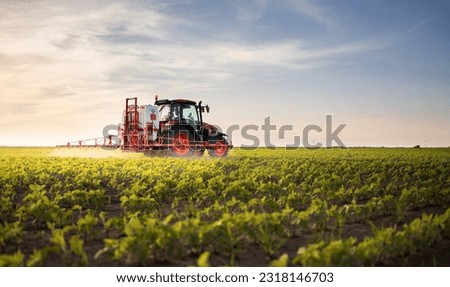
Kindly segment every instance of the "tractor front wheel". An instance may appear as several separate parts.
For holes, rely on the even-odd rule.
[[[210,156],[217,157],[223,157],[227,156],[228,152],[228,146],[226,141],[222,138],[212,142],[210,145],[211,146],[209,150],[208,151],[210,155]]]

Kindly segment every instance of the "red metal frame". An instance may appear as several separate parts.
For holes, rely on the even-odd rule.
[[[159,127],[155,127],[156,116],[150,117],[150,122],[141,127],[139,125],[139,114],[138,110],[137,97],[126,98],[124,120],[124,124],[119,129],[119,135],[122,140],[120,147],[123,151],[143,152],[153,150],[166,150],[170,148],[180,156],[190,154],[189,149],[195,153],[193,154],[209,149],[216,151],[217,156],[225,155],[227,150],[229,150],[233,147],[231,143],[219,142],[215,142],[211,143],[206,140],[200,141],[196,141],[190,140],[186,137],[178,140],[174,139],[169,140],[170,143],[163,143],[161,137],[156,137],[155,142],[151,136],[162,128],[161,121]],[[65,147],[95,147],[118,148],[118,144],[113,144],[112,135],[107,137],[82,140],[75,142],[68,142]],[[88,141],[94,141],[94,144],[87,144]],[[173,122],[168,122],[164,124],[173,124]],[[200,118],[203,125],[200,111]]]
[[[138,106],[137,105],[137,97],[132,98],[126,98],[124,126],[123,134],[124,134],[123,138],[122,149],[135,151],[139,151],[139,114],[137,110]],[[134,106],[129,104],[134,100]]]
[[[57,145],[57,147],[70,147],[68,148],[75,147],[100,147],[115,148],[118,146],[113,143],[112,139],[112,135],[107,136],[109,137],[101,137],[88,139],[80,140],[72,142],[67,142],[67,144],[65,145]],[[94,143],[89,143],[89,142],[93,142]]]

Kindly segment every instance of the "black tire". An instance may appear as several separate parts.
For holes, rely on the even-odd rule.
[[[193,140],[193,133],[188,130],[181,129],[177,129],[170,132],[170,136],[168,137],[167,142],[169,146],[168,151],[170,156],[181,157],[189,157],[193,155],[194,151],[190,145]]]
[[[219,136],[217,137],[211,138],[209,141],[210,146],[212,147],[208,149],[208,151],[209,155],[213,157],[226,157],[228,154],[228,143],[224,137],[223,136]]]

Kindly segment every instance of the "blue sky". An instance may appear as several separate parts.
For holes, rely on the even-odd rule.
[[[232,125],[263,124],[265,118],[270,116],[272,125],[293,125],[283,141],[274,131],[271,142],[280,145],[292,143],[294,135],[301,135],[304,127],[313,123],[324,128],[326,115],[333,115],[333,129],[340,124],[348,124],[338,136],[348,146],[450,146],[450,5],[448,1],[310,1],[304,0],[196,1],[192,0],[158,1],[48,1],[3,1],[0,5],[0,126],[2,133],[0,145],[55,145],[78,139],[100,136],[104,125],[119,123],[125,98],[137,96],[142,104],[152,103],[155,93],[162,98],[187,98],[211,104],[211,113],[204,118],[225,130]],[[325,133],[311,132],[310,143],[325,142]],[[235,144],[251,144],[235,131],[231,136]],[[263,140],[263,131],[252,132]]]

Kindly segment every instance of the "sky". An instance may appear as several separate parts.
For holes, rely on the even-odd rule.
[[[350,0],[342,1],[274,0],[222,1],[188,0],[159,1],[145,0],[123,1],[119,0],[63,1],[44,0],[28,1],[0,0],[0,145],[23,146],[52,146],[70,141],[101,136],[104,126],[120,123],[126,97],[138,97],[139,104],[152,104],[156,94],[161,98],[185,98],[209,104],[211,111],[204,116],[205,121],[220,126],[225,133],[232,127],[240,126],[229,134],[235,146],[255,144],[242,132],[245,126],[257,127],[247,133],[258,137],[260,145],[273,144],[281,146],[294,143],[294,137],[299,136],[304,145],[304,131],[313,125],[317,128],[308,132],[308,144],[326,143],[327,115],[332,117],[330,132],[345,124],[336,136],[347,146],[450,146],[450,2],[443,0]],[[275,128],[269,132],[262,127],[268,119]],[[281,126],[292,126],[281,136]]]

